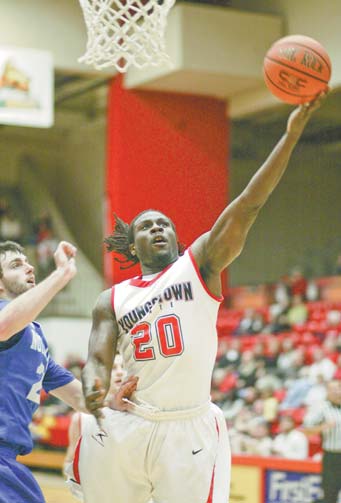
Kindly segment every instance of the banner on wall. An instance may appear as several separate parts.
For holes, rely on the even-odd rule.
[[[37,127],[49,127],[53,125],[53,113],[54,107],[53,98],[54,94],[53,85],[54,80],[52,55],[51,52],[32,49],[20,48],[0,47],[0,124]]]
[[[261,471],[258,467],[250,466],[233,465],[232,468],[231,482],[230,499],[230,503],[260,503],[261,478]]]
[[[313,473],[304,473],[288,471],[268,470],[266,472],[265,491],[265,503],[312,503],[322,498],[321,483],[321,475]]]

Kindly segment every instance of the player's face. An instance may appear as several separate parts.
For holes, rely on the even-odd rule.
[[[114,363],[112,368],[111,377],[111,384],[110,388],[111,392],[116,393],[119,388],[121,385],[125,376],[126,376],[126,372],[123,367],[123,361],[121,355],[116,355]]]
[[[0,293],[3,298],[12,299],[34,287],[35,285],[34,267],[29,264],[26,256],[18,252],[7,251],[4,255],[1,260],[3,275],[0,279]]]
[[[169,218],[159,212],[151,211],[142,214],[134,224],[134,243],[131,248],[135,252],[139,259],[142,266],[148,269],[152,272],[156,272],[175,260],[178,256],[178,246],[176,232]]]

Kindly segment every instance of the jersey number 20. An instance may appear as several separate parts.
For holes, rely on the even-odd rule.
[[[160,317],[155,320],[154,325],[160,353],[163,357],[172,357],[182,354],[184,347],[182,334],[180,320],[176,315],[167,315],[169,316]],[[151,331],[151,324],[147,322],[141,322],[134,327],[131,331],[132,337],[132,342],[134,346],[134,358],[139,361],[144,360],[151,360],[155,359],[155,354],[154,347],[150,346],[152,338]]]

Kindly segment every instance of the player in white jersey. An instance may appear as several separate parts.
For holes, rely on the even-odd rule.
[[[99,439],[90,432],[83,435],[80,448],[79,472],[86,503],[146,503],[151,497],[155,503],[227,503],[229,495],[230,458],[227,432],[223,415],[217,407],[210,403],[210,387],[217,346],[216,321],[221,294],[220,274],[241,252],[248,232],[258,213],[279,181],[287,166],[290,156],[312,113],[320,104],[321,98],[312,103],[302,106],[293,111],[289,118],[286,132],[264,164],[257,172],[241,195],[224,210],[211,229],[196,240],[184,254],[180,255],[175,226],[169,218],[159,211],[149,210],[140,213],[129,226],[117,217],[114,233],[107,239],[108,249],[121,253],[128,261],[141,263],[142,276],[121,283],[101,294],[94,309],[88,361],[83,371],[83,389],[87,407],[102,423],[103,430]],[[132,413],[102,411],[104,397],[109,388],[111,367],[117,347],[121,352],[128,375],[137,375],[139,380],[136,392],[132,396]]]
[[[68,431],[69,443],[64,461],[64,473],[66,477],[66,482],[72,494],[81,501],[83,501],[83,494],[76,468],[74,473],[74,465],[77,466],[77,460],[79,448],[78,445],[83,430],[89,431],[92,429],[94,435],[98,434],[98,430],[96,421],[93,415],[79,412],[75,412],[72,416]],[[111,376],[111,386],[108,394],[107,401],[109,407],[116,408],[115,400],[118,392],[122,386],[126,372],[122,366],[122,359],[121,354],[117,353],[113,364]]]

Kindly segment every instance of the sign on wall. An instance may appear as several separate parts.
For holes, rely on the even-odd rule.
[[[53,80],[54,82],[52,54],[50,52],[32,49],[18,48],[0,47],[0,124],[39,127],[49,127],[53,125],[53,111],[54,107],[53,102]]]
[[[321,483],[321,478],[320,474],[272,470],[266,470],[265,503],[311,503],[317,501],[322,498]]]

